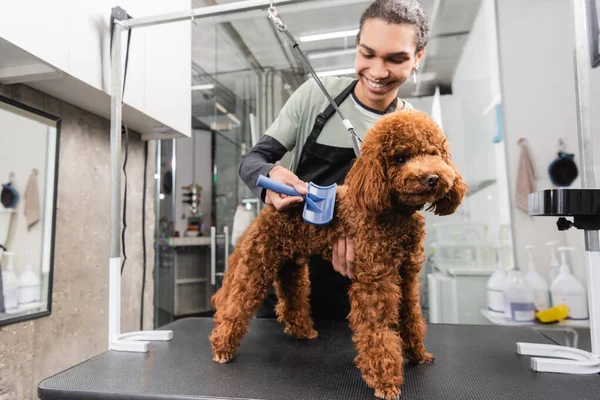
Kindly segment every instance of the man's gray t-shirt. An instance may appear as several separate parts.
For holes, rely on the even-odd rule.
[[[298,88],[285,104],[275,121],[264,134],[276,139],[286,150],[292,152],[292,158],[289,170],[295,172],[303,147],[311,132],[317,116],[328,107],[329,102],[313,78],[311,78]],[[339,107],[344,116],[352,123],[355,132],[362,140],[367,132],[382,115],[382,113],[369,109],[358,101],[352,93]],[[318,138],[317,143],[340,148],[352,148],[352,138],[336,112],[325,124]],[[332,98],[334,98],[353,82],[355,78],[347,77],[327,77],[320,80]],[[404,102],[403,109],[410,109],[413,107],[408,103]],[[401,100],[398,108],[402,108]]]
[[[329,106],[329,101],[312,77],[299,87],[290,97],[282,108],[276,119],[253,148],[246,156],[240,165],[239,172],[241,178],[248,187],[260,198],[264,201],[264,190],[256,185],[256,181],[259,175],[267,176],[269,172],[286,153],[291,152],[291,160],[288,168],[295,174],[304,144],[310,135],[317,116]],[[356,134],[363,140],[368,131],[384,113],[370,108],[360,102],[353,92],[338,106],[346,119],[350,120]],[[340,148],[352,148],[352,140],[350,134],[343,124],[339,116],[336,112],[325,124],[318,138],[317,143]],[[330,95],[334,99],[355,80],[350,77],[323,77],[321,82]],[[413,109],[412,105],[399,99],[396,108],[404,110]]]

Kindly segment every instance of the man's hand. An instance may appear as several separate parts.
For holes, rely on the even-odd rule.
[[[269,178],[293,187],[297,191],[301,194],[308,194],[307,188],[308,184],[299,179],[292,171],[280,166],[275,166],[269,173]],[[265,197],[265,203],[269,205],[273,205],[276,209],[280,211],[295,203],[299,203],[304,201],[303,197],[295,196],[290,196],[274,192],[267,189]]]
[[[343,276],[346,276],[352,279],[354,275],[354,246],[352,238],[348,237],[342,237],[332,244],[332,262],[334,269]]]

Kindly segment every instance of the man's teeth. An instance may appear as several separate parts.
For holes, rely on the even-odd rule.
[[[376,83],[370,80],[367,80],[369,85],[374,88],[382,88],[386,85],[384,84],[382,84]]]

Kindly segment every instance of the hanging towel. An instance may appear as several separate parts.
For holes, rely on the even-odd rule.
[[[536,174],[530,151],[529,150],[526,140],[522,138],[517,142],[521,148],[519,156],[518,168],[516,178],[515,202],[517,207],[526,212],[528,212],[528,195],[531,193],[536,191]]]
[[[24,194],[24,214],[26,218],[27,222],[27,228],[30,229],[35,223],[39,221],[40,217],[39,196],[37,186],[37,176],[39,171],[34,168],[30,174]]]

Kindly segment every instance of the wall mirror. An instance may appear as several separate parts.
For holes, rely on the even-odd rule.
[[[60,124],[59,118],[45,113],[7,98],[0,96],[0,182],[1,186],[0,221],[0,326],[51,314],[52,279],[56,212],[56,202]]]

